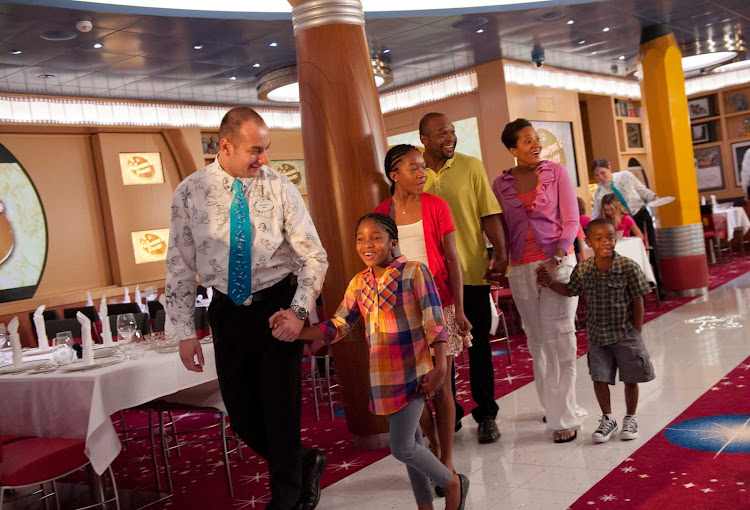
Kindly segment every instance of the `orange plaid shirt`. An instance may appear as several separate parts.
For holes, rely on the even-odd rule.
[[[369,348],[370,410],[375,414],[386,415],[394,413],[403,408],[418,395],[421,378],[434,368],[429,348],[433,343],[447,341],[441,302],[431,273],[427,266],[419,262],[409,262],[402,256],[394,260],[387,268],[383,276],[378,280],[370,267],[358,274],[351,280],[341,304],[332,319],[319,325],[324,333],[326,343],[330,344],[346,336],[359,317],[363,315]]]

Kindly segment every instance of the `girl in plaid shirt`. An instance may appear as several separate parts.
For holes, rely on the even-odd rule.
[[[372,213],[362,217],[356,226],[356,249],[367,268],[352,279],[341,304],[331,320],[303,329],[299,338],[313,340],[313,352],[346,336],[359,317],[363,316],[369,346],[370,410],[375,414],[385,415],[390,425],[390,447],[394,457],[405,463],[419,510],[433,510],[430,479],[445,488],[446,510],[463,510],[469,485],[468,477],[450,472],[422,443],[422,432],[418,422],[426,400],[441,387],[446,370],[446,332],[440,299],[429,267],[419,262],[411,262],[393,255],[398,243],[398,229],[393,219],[384,214]],[[435,351],[434,363],[430,352],[430,346]]]

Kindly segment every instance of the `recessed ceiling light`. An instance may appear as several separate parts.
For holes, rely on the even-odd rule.
[[[193,47],[195,50],[199,50],[203,49],[204,45],[201,43],[196,43]]]
[[[595,50],[591,52],[591,55],[595,55],[599,52],[596,50]]]
[[[273,41],[269,43],[269,47],[276,47],[278,46],[277,42]]]
[[[484,30],[483,29],[479,29],[475,31],[477,32],[475,33],[480,34],[484,32]]]
[[[623,55],[622,55],[617,58],[620,60],[625,60],[626,57]]]
[[[40,37],[45,40],[52,41],[64,41],[74,39],[79,35],[76,32],[67,30],[53,30],[46,32],[42,33]]]
[[[608,27],[606,27],[601,31],[605,32],[609,32],[610,30],[610,28]]]
[[[571,19],[567,21],[567,24],[570,25],[574,24],[576,22],[572,19]]]
[[[541,21],[552,21],[560,19],[565,17],[565,12],[561,10],[556,10],[545,13],[538,18]]]
[[[464,18],[452,24],[451,28],[458,30],[466,30],[473,29],[475,30],[488,23],[488,19],[485,17],[467,17],[469,18]]]
[[[254,64],[253,65],[254,68],[259,68],[260,66],[260,64],[258,63],[256,63]]]
[[[381,52],[384,54],[390,53],[391,50],[389,49],[385,49]]]
[[[41,74],[37,77],[44,79],[54,78],[57,75],[52,74],[44,73],[46,74]]]
[[[18,49],[13,49],[15,50],[10,50],[9,53],[13,55],[18,55],[22,53],[22,50]]]
[[[104,46],[100,43],[95,43],[93,46],[94,49],[99,49],[103,47]]]
[[[585,44],[586,40],[582,40],[584,39],[578,41],[579,46],[580,45]]]
[[[231,81],[236,81],[237,79],[237,77],[236,76],[232,76],[228,79]]]

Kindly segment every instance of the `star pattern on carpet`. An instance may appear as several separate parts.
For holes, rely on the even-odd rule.
[[[243,484],[254,483],[260,482],[261,480],[268,479],[269,477],[268,473],[264,472],[257,472],[253,475],[246,475],[241,477],[241,481]]]
[[[237,510],[241,510],[247,508],[256,508],[256,505],[264,505],[270,501],[267,495],[263,495],[265,496],[257,497],[253,496],[248,500],[241,499],[234,502],[234,506]],[[260,506],[257,507],[260,508]]]
[[[636,468],[632,466],[628,466],[620,468],[621,471],[625,473],[631,473],[637,471],[637,468]]]
[[[609,494],[601,496],[600,495],[599,499],[604,502],[608,502],[617,500],[618,498],[613,494]]]
[[[359,467],[361,463],[358,458],[350,462],[349,461],[345,461],[339,464],[331,464],[330,467],[334,469],[334,471],[344,470],[348,471],[349,469]]]
[[[691,488],[695,486],[697,486],[691,482],[682,485],[686,488]]]

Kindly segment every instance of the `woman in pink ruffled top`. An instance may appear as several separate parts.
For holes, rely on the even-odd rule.
[[[502,208],[508,231],[509,268],[507,274],[514,301],[521,317],[533,363],[536,388],[544,410],[548,431],[557,444],[576,440],[581,417],[586,412],[577,406],[575,391],[577,344],[575,334],[574,320],[578,299],[561,296],[537,284],[537,273],[543,269],[549,270],[555,281],[567,282],[576,263],[573,244],[579,229],[579,211],[574,185],[565,166],[541,158],[542,145],[539,136],[529,121],[519,118],[505,126],[501,140],[517,160],[517,165],[504,171],[493,183],[492,188]]]

